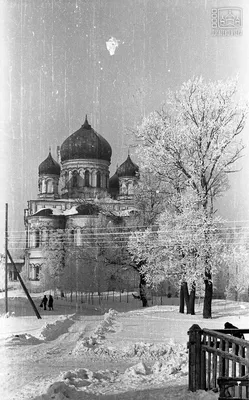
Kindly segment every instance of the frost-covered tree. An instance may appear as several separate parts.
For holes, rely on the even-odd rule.
[[[169,186],[164,180],[162,180],[160,175],[156,174],[151,174],[151,172],[148,168],[141,166],[139,173],[139,179],[134,191],[134,203],[136,206],[137,213],[133,221],[133,225],[142,228],[149,227],[153,225],[161,212],[165,209],[171,188]],[[127,247],[126,249],[126,256],[127,264],[132,266],[139,273],[140,281],[139,286],[140,298],[144,307],[148,306],[147,294],[148,290],[147,289],[148,284],[146,280],[146,276],[143,271],[143,267],[146,262],[146,259],[142,257],[139,260],[133,257],[130,251],[127,252]]]
[[[241,296],[248,291],[249,283],[249,267],[248,269],[249,261],[249,251],[248,247],[245,243],[237,244],[230,242],[225,251],[222,258],[224,262],[225,271],[227,280],[226,291],[227,297],[232,296],[236,301],[241,299]]]
[[[222,250],[222,245],[218,235],[218,225],[222,221],[207,216],[203,209],[199,207],[199,199],[192,190],[176,195],[171,198],[172,204],[161,214],[157,220],[157,229],[148,228],[146,231],[136,232],[131,236],[129,243],[129,250],[137,260],[146,259],[146,262],[142,265],[142,270],[146,277],[148,283],[153,286],[157,286],[161,282],[166,279],[170,280],[180,285],[180,312],[184,312],[184,299],[186,304],[188,313],[194,314],[195,296],[196,288],[200,290],[203,283],[205,271],[212,270],[213,275],[220,264],[220,253]],[[188,287],[191,290],[189,295]],[[205,263],[205,269],[202,267]]]
[[[150,169],[141,166],[139,170],[139,179],[136,186],[134,190],[134,203],[136,206],[137,212],[135,221],[136,221],[137,226],[145,226],[147,227],[154,224],[155,221],[158,216],[166,207],[166,203],[172,192],[172,188],[164,181],[160,175],[151,173]]]
[[[104,232],[102,230],[96,238],[96,243],[98,251],[98,262],[101,263],[106,282],[108,284],[108,288],[120,290],[127,289],[130,285],[127,279],[127,276],[132,275],[133,269],[136,269],[136,265],[132,262],[131,257],[127,250],[127,244],[130,233],[130,228],[125,226],[124,223],[123,218],[119,217],[117,225],[115,217]]]
[[[237,80],[228,78],[226,81],[206,82],[201,78],[193,78],[182,85],[180,89],[174,92],[169,91],[165,105],[160,112],[154,112],[146,118],[136,133],[139,142],[138,149],[138,154],[141,164],[153,173],[158,175],[167,182],[177,191],[182,190],[187,187],[191,187],[200,198],[199,207],[204,210],[208,218],[214,211],[214,200],[228,189],[228,173],[234,172],[234,163],[241,157],[244,146],[239,138],[244,127],[248,111],[247,107],[240,104],[237,100]],[[204,262],[203,268],[205,269],[204,279],[205,287],[205,294],[203,314],[204,318],[211,318],[211,305],[213,289],[212,269],[206,267],[208,262]]]
[[[107,286],[106,282],[107,277],[104,273],[103,263],[101,263],[101,260],[97,258],[97,248],[88,248],[84,245],[79,246],[70,246],[68,247],[65,259],[65,268],[63,273],[62,282],[63,289],[72,293],[76,291],[76,295],[80,292],[101,292],[106,290]]]

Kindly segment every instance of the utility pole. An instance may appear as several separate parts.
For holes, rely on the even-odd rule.
[[[41,319],[41,317],[38,310],[35,305],[23,281],[15,264],[13,260],[11,255],[8,250],[7,251],[10,261],[12,264],[20,282],[22,287],[23,288],[26,295],[38,319]]]
[[[8,311],[8,205],[6,202],[5,209],[5,312],[7,315]]]
[[[6,314],[8,311],[8,268],[7,261],[9,257],[9,259],[11,263],[23,289],[38,319],[41,319],[41,317],[38,310],[35,305],[22,279],[16,266],[8,249],[8,205],[6,202],[5,228],[5,308]]]

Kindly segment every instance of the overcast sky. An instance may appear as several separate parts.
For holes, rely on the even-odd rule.
[[[24,231],[23,212],[28,200],[37,198],[38,188],[38,166],[48,155],[49,145],[56,159],[56,146],[61,144],[67,137],[81,126],[87,114],[92,127],[108,140],[113,150],[111,174],[115,172],[116,166],[126,159],[129,147],[132,143],[132,136],[127,134],[142,121],[143,116],[160,107],[165,99],[167,90],[176,88],[194,75],[202,75],[205,79],[217,80],[238,74],[241,93],[248,98],[249,70],[249,2],[239,0],[62,0],[0,0],[1,8],[1,97],[1,178],[1,216],[4,221],[4,203],[9,202],[9,227],[11,231]],[[245,156],[239,165],[243,168],[231,181],[231,189],[221,201],[221,214],[231,220],[249,220],[249,156],[246,148]],[[212,26],[211,13],[213,7],[243,7],[243,35],[238,37],[214,37],[211,33]],[[105,43],[117,43],[114,54]],[[243,135],[245,143],[249,144],[247,127]]]

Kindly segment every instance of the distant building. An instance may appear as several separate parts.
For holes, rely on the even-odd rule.
[[[13,265],[9,260],[7,264],[8,272],[8,280],[11,281],[16,281],[18,280],[17,273]],[[13,260],[17,269],[17,270],[19,273],[23,271],[22,270],[24,265],[24,259],[15,259]]]
[[[133,202],[134,190],[137,183],[139,167],[129,157],[118,167],[114,175],[109,179],[109,167],[111,162],[112,150],[109,143],[91,127],[86,117],[84,124],[75,132],[68,137],[57,150],[57,162],[52,156],[50,150],[47,158],[39,165],[38,176],[38,192],[37,199],[28,201],[28,207],[25,211],[24,216],[26,235],[25,264],[25,271],[30,281],[39,280],[39,274],[44,262],[42,248],[52,231],[59,229],[65,230],[74,244],[80,245],[84,231],[95,224],[97,214],[89,212],[89,203],[101,205],[111,211],[112,215],[124,216],[125,225],[129,225],[135,210]],[[103,226],[107,225],[110,221],[107,216],[103,220]]]

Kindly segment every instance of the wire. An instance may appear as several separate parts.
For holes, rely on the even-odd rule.
[[[159,241],[161,235],[179,235],[180,237],[184,236],[189,235],[193,237],[197,234],[201,235],[201,232],[192,230],[173,230],[167,229],[169,230],[161,230],[149,232],[138,232],[122,233],[108,234],[110,233],[102,234],[80,234],[76,232],[76,234],[67,235],[66,237],[57,237],[52,234],[45,236],[32,234],[27,238],[21,238],[9,237],[7,242],[20,243],[25,243],[29,241],[35,240],[39,238],[39,241],[45,242],[53,240],[58,243],[70,242],[73,240],[95,240],[124,240],[124,239],[128,240],[133,234],[137,239],[142,238],[146,235],[148,241],[151,236],[157,236]],[[237,238],[246,239],[249,235],[249,231],[242,231],[233,233],[227,232],[220,232],[216,230],[215,231],[207,232],[206,233],[212,236],[214,235],[229,240],[234,240]]]
[[[132,232],[124,233],[126,232],[112,233],[90,233],[89,234],[76,232],[75,234],[71,234],[66,237],[56,237],[55,235],[51,234],[43,238],[39,235],[39,243],[40,241],[44,242],[53,240],[57,243],[71,243],[72,241],[105,240],[111,240],[115,241],[125,240],[129,240],[132,234],[135,234],[135,237],[143,239],[144,233],[147,233],[143,231],[141,232]],[[157,235],[157,240],[160,240],[160,235],[177,235],[181,237],[188,235],[192,237],[198,233],[198,230],[197,232],[190,229],[171,229],[173,230],[168,229],[166,230],[161,230],[149,232],[148,235],[147,241],[149,240],[149,236]],[[247,234],[249,234],[249,230],[243,231],[235,232],[231,234],[227,231],[220,232],[219,230],[214,230],[216,231],[210,232],[210,235],[214,235],[219,237],[221,239],[225,239],[229,241],[233,241],[239,237],[242,240],[247,238]],[[8,240],[9,243],[26,244],[27,238],[22,237],[18,238],[14,237],[9,237]],[[29,241],[36,240],[37,236],[31,233],[28,239]]]
[[[108,242],[101,243],[97,243],[85,242],[83,244],[71,242],[64,242],[58,243],[66,246],[64,247],[70,247],[74,249],[80,249],[84,250],[91,249],[110,249],[125,248],[127,245],[127,241],[124,240],[108,245]],[[227,245],[240,246],[245,245],[241,241],[227,240],[220,240],[220,245]],[[165,247],[165,240],[161,240],[153,241],[146,241],[145,246],[146,247],[152,246],[158,244],[160,245],[156,247]],[[44,249],[49,251],[51,248],[48,247],[47,249],[43,246],[30,246],[26,248],[26,250],[39,249]],[[206,242],[204,239],[197,242],[194,242],[193,246],[200,246]],[[14,242],[9,247],[9,249],[20,249],[20,247],[14,247]],[[177,242],[173,242],[171,246],[177,245]],[[182,244],[184,247],[184,242]]]
[[[232,220],[228,221],[223,221],[218,224],[222,224],[220,225],[230,224],[247,223],[248,225],[248,226],[245,227],[249,229],[249,226],[249,220]],[[117,230],[124,229],[130,229],[132,228],[137,229],[139,225],[130,225],[125,227],[123,226],[113,226],[109,229],[115,230],[116,228]],[[15,233],[16,232],[25,234],[28,231],[26,230],[12,230],[11,233]],[[105,230],[109,228],[105,227],[95,227],[92,229],[97,230]],[[55,229],[66,231],[70,231],[71,229],[72,228],[60,229],[62,228],[57,228]],[[228,229],[238,229],[242,227],[240,226],[233,226]],[[138,228],[148,228],[148,225],[142,225]],[[154,225],[150,225],[150,227],[155,228],[159,225],[157,224],[152,224]],[[0,231],[2,233],[6,232],[4,231]],[[224,228],[226,227],[222,228],[220,229],[226,229]]]
[[[91,231],[93,230],[82,232],[82,228],[67,229],[63,230],[59,229],[60,233],[59,231],[54,229],[33,229],[29,231],[22,235],[13,235],[11,232],[8,236],[9,239],[15,239],[26,240],[27,234],[31,235],[37,232],[45,234],[49,233],[55,235],[57,231],[58,235],[67,235],[69,236],[77,234],[78,236],[85,237],[96,237],[96,235],[101,236],[110,236],[119,235],[128,236],[132,233],[136,232],[141,232],[141,234],[149,230],[153,233],[159,233],[186,232],[192,232],[194,228],[200,228],[203,226],[195,224],[188,227],[178,228],[174,228],[163,229],[163,225],[161,225],[161,229],[158,229],[158,225],[146,227],[137,226],[132,229],[132,227],[123,227],[123,230],[119,232],[111,231],[106,231],[107,229],[105,227],[105,232]],[[233,227],[211,226],[211,229],[219,234],[222,231],[230,232],[229,231],[240,234],[245,231],[249,231],[249,226],[239,227]]]

